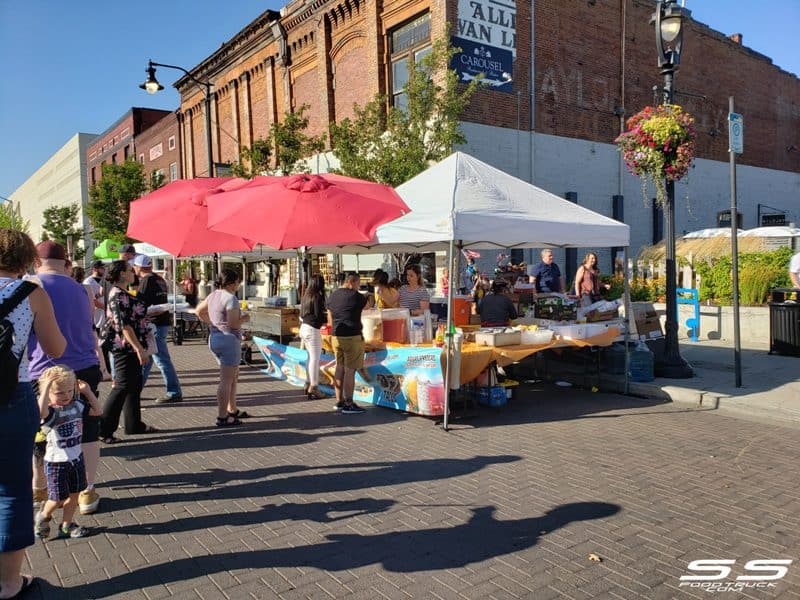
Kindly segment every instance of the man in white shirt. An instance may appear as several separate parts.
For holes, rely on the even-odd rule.
[[[789,274],[794,288],[800,288],[800,251],[792,256],[789,267]]]

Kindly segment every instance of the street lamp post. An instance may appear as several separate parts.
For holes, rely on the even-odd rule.
[[[671,180],[666,180],[666,204],[664,208],[664,214],[666,245],[666,296],[665,351],[662,360],[657,360],[656,369],[659,375],[668,378],[693,378],[693,369],[680,355],[678,340],[675,245],[675,183]],[[684,21],[690,16],[690,11],[679,5],[676,0],[659,0],[650,23],[655,25],[655,33],[659,68],[664,79],[663,100],[664,104],[674,104],[674,76],[680,61]]]
[[[206,139],[208,166],[208,176],[213,178],[214,174],[212,152],[211,121],[211,89],[212,85],[210,81],[203,82],[196,78],[184,68],[177,66],[159,63],[149,60],[147,69],[148,77],[146,81],[139,86],[150,94],[154,94],[164,88],[157,80],[155,75],[157,67],[169,68],[181,71],[190,79],[197,84],[204,87],[205,93],[205,119]]]

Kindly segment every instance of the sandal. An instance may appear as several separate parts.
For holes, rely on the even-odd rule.
[[[115,444],[120,442],[122,441],[118,438],[117,438],[112,435],[113,436],[103,437],[99,438],[101,442],[108,445]]]
[[[216,420],[216,427],[226,427],[237,426],[242,424],[241,420],[234,415],[230,414],[225,417],[218,417]]]
[[[231,417],[242,419],[243,418],[250,418],[251,416],[245,411],[243,411],[238,409],[234,412],[228,412],[228,416]]]

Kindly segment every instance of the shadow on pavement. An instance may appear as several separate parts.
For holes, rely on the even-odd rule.
[[[357,490],[458,477],[476,472],[490,465],[518,461],[521,457],[510,455],[495,456],[478,456],[466,459],[426,459],[391,462],[357,463],[337,465],[335,472],[329,467],[290,466],[242,471],[225,471],[220,469],[200,473],[164,474],[115,481],[111,489],[129,489],[138,485],[141,495],[118,498],[103,498],[103,511],[131,510],[156,504],[187,503],[203,500],[226,500],[300,494],[318,494]],[[196,489],[189,492],[167,493],[153,493],[152,486],[162,490],[175,487],[181,490],[194,485]],[[274,479],[264,479],[273,475],[292,472],[306,472],[300,475]],[[221,485],[233,481],[245,481],[234,485]],[[197,528],[205,528],[201,519],[197,521]]]
[[[245,552],[234,552],[174,560],[164,564],[150,566],[94,584],[64,589],[75,598],[98,598],[140,589],[149,585],[166,584],[198,578],[229,570],[287,567],[309,567],[336,572],[380,563],[386,571],[406,573],[457,568],[532,547],[537,544],[539,537],[559,529],[573,522],[610,517],[620,511],[619,505],[599,502],[583,502],[557,506],[540,517],[501,521],[494,517],[495,507],[489,506],[472,509],[473,514],[469,521],[458,526],[383,533],[373,535],[333,534],[327,536],[327,542],[301,546]]]
[[[330,523],[349,518],[384,512],[395,504],[395,500],[381,500],[369,498],[363,498],[352,500],[306,503],[265,504],[260,510],[227,513],[212,515],[202,515],[202,528],[207,529],[218,527],[257,526],[263,523],[288,520],[301,521],[312,521],[318,523]],[[136,527],[103,528],[102,532],[133,535],[156,535],[166,533],[178,533],[198,530],[199,525],[197,516],[193,516],[157,523],[146,523]]]

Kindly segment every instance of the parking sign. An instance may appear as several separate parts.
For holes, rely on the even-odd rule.
[[[729,125],[729,152],[733,152],[737,154],[743,154],[743,118],[741,114],[731,112],[728,117]]]

